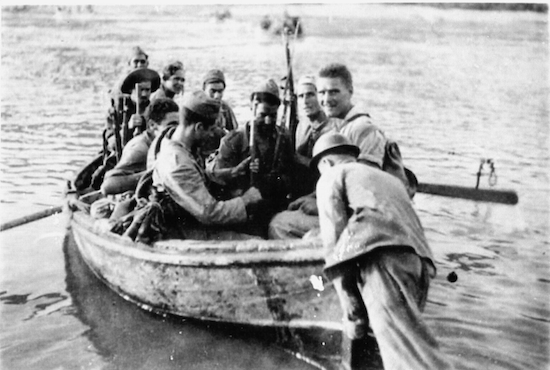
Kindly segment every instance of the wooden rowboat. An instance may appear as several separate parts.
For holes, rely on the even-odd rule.
[[[74,200],[70,202],[71,216],[70,225],[80,254],[92,272],[116,293],[146,310],[159,314],[229,324],[235,324],[278,331],[277,336],[283,338],[283,346],[291,349],[298,356],[316,363],[333,363],[338,356],[341,334],[341,310],[334,288],[322,275],[323,259],[321,246],[319,240],[267,240],[259,239],[232,241],[166,240],[147,245],[108,231],[100,231],[94,219]],[[326,349],[325,353],[316,354],[320,350]]]
[[[256,239],[240,241],[226,241],[170,240],[160,241],[150,246],[142,243],[137,243],[110,232],[98,232],[94,227],[95,220],[85,212],[77,211],[72,214],[71,226],[79,249],[84,259],[97,276],[123,297],[153,311],[206,320],[269,326],[300,327],[318,327],[339,331],[341,317],[338,300],[332,287],[326,282],[321,286],[323,260],[319,242],[298,239],[290,241]]]

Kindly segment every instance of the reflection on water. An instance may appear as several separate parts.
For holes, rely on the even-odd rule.
[[[73,315],[91,328],[84,334],[107,363],[107,368],[120,369],[180,369],[184,368],[195,369],[311,369],[315,368],[298,360],[281,349],[273,346],[275,334],[238,326],[223,327],[219,325],[201,323],[169,317],[159,317],[146,312],[129,302],[125,301],[98,280],[86,266],[77,250],[73,238],[69,236],[63,246],[66,265],[66,284],[73,303]]]
[[[224,69],[227,79],[226,97],[242,124],[248,117],[249,88],[266,77],[278,78],[286,69],[281,39],[260,33],[256,24],[267,13],[282,14],[284,8],[301,17],[307,34],[294,45],[295,76],[313,72],[329,62],[343,61],[350,66],[354,79],[354,101],[366,103],[375,122],[399,143],[407,165],[416,172],[420,181],[474,186],[481,158],[494,159],[498,178],[497,188],[514,188],[519,194],[519,204],[513,207],[417,194],[414,201],[435,255],[438,274],[431,287],[425,317],[458,369],[510,369],[543,368],[549,363],[549,227],[549,130],[548,41],[547,14],[437,9],[407,5],[275,5],[265,6],[229,6],[233,18],[221,23],[210,22],[203,7],[94,7],[94,12],[55,17],[54,7],[37,7],[17,13],[2,10],[2,82],[0,184],[2,221],[60,203],[65,181],[100,149],[109,86],[125,68],[125,52],[133,45],[141,45],[150,55],[151,67],[160,70],[168,62],[180,58],[187,68],[186,91],[201,87],[203,73],[212,68]],[[227,333],[191,323],[159,319],[138,310],[99,285],[95,286],[73,270],[74,255],[67,263],[67,297],[63,285],[54,290],[44,285],[65,272],[52,262],[55,258],[44,245],[31,249],[22,235],[9,241],[18,247],[3,249],[3,270],[21,279],[9,280],[0,290],[3,341],[8,338],[13,347],[3,348],[2,356],[17,352],[27,357],[27,368],[54,368],[52,357],[76,358],[68,353],[77,351],[81,368],[152,367],[144,352],[167,367],[186,364],[187,350],[199,352],[192,361],[213,357],[229,368],[249,368],[244,360],[274,353],[265,366],[271,366],[280,359],[271,345],[254,349],[245,335],[224,349],[207,351],[209,341]],[[29,340],[38,328],[52,339],[42,348]],[[57,316],[58,312],[77,315],[77,320]],[[448,273],[457,273],[456,283],[447,280]],[[481,187],[489,187],[486,176],[481,179]],[[17,274],[25,266],[34,273]],[[98,307],[90,312],[84,312],[93,303]],[[86,337],[79,336],[84,321]],[[87,288],[74,288],[77,281]],[[69,301],[87,302],[72,306]],[[32,227],[25,237],[34,236]]]

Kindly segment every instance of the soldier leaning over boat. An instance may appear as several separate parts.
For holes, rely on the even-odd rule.
[[[342,369],[358,370],[368,368],[369,360],[367,331],[371,328],[375,336],[385,369],[423,369],[443,370],[452,368],[441,352],[435,338],[421,316],[426,302],[430,282],[436,271],[431,250],[425,237],[423,229],[405,189],[397,178],[379,169],[375,162],[359,163],[356,159],[360,154],[360,148],[352,144],[343,134],[329,133],[319,139],[314,147],[311,165],[317,167],[321,174],[316,189],[321,234],[325,255],[325,275],[332,280],[343,310]]]

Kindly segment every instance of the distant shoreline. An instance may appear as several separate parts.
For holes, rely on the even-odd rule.
[[[389,5],[413,5],[431,7],[443,9],[459,9],[476,10],[499,11],[526,11],[542,13],[548,13],[548,3],[428,3],[430,2],[422,3],[423,2],[415,3],[397,3],[385,3]],[[35,5],[16,5],[14,6],[2,6],[3,10],[11,12],[23,12],[39,7]],[[85,6],[73,6],[80,11],[86,8],[89,12],[93,12],[93,6],[89,5]],[[49,5],[52,7],[63,8],[63,6],[59,6]],[[226,6],[237,5],[239,4],[225,4]],[[219,6],[221,5],[209,4],[213,7]],[[298,2],[294,5],[300,5]],[[327,5],[331,3],[326,3]]]
[[[416,5],[440,8],[445,9],[460,9],[498,11],[498,10],[505,11],[529,11],[541,13],[548,13],[548,4],[544,3],[469,3],[403,3],[403,5]]]

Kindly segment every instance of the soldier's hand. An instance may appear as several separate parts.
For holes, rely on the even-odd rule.
[[[287,208],[288,210],[292,210],[292,211],[300,209],[300,208],[302,205],[306,200],[307,194],[306,196],[302,196],[298,198],[289,204]]]
[[[259,158],[257,158],[250,162],[250,171],[253,173],[258,173],[260,168]]]
[[[137,114],[133,114],[128,122],[128,125],[130,129],[133,129],[137,127],[142,127],[143,123],[143,119],[141,115]]]
[[[236,177],[241,176],[246,174],[249,167],[249,165],[251,161],[251,157],[248,157],[245,159],[235,167],[232,169],[231,174],[232,177]]]
[[[259,190],[255,187],[251,187],[241,196],[246,206],[253,204],[259,203],[263,199]]]
[[[307,215],[318,215],[318,211],[316,199],[312,197],[308,197],[301,205],[299,209]]]

